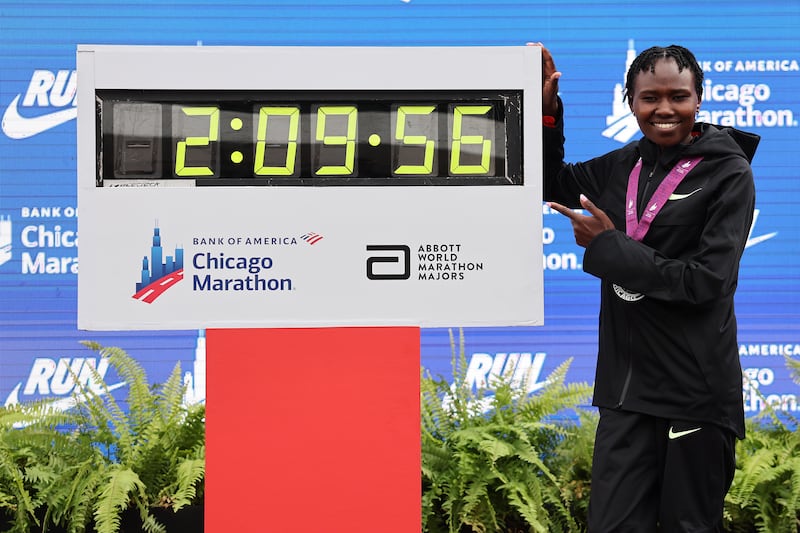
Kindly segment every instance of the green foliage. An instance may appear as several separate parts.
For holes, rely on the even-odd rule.
[[[0,409],[0,510],[15,517],[12,533],[25,533],[33,526],[61,525],[71,533],[83,533],[90,526],[98,533],[115,533],[119,531],[121,513],[132,508],[140,515],[148,533],[162,533],[166,530],[149,512],[154,506],[176,509],[202,501],[205,472],[205,406],[186,406],[179,362],[163,386],[151,386],[142,367],[120,348],[103,348],[95,343],[84,343],[108,361],[128,386],[127,409],[119,404],[100,375],[94,370],[92,385],[82,384],[72,375],[79,388],[73,409],[65,413],[55,411],[47,401]]]
[[[75,427],[76,421],[74,414],[61,413],[53,409],[51,402],[40,401],[24,405],[15,405],[0,409],[0,513],[12,517],[12,532],[28,532],[31,526],[44,526],[57,522],[63,514],[60,509],[72,498],[80,498],[84,508],[89,507],[84,494],[71,494],[67,491],[60,491],[62,484],[84,472],[91,472],[101,456],[84,434],[76,430],[72,431],[57,429],[61,427]],[[51,504],[58,505],[58,509],[50,509]]]
[[[786,413],[781,414],[788,419],[788,423],[783,421],[762,395],[761,399],[767,407],[760,417],[749,419],[747,423],[747,438],[737,443],[737,467],[733,483],[725,501],[725,520],[732,533],[741,533],[755,531],[767,533],[795,533],[800,531],[800,425],[797,420]],[[787,365],[795,382],[800,386],[800,362],[787,358]],[[752,390],[760,395],[754,385]]]
[[[427,533],[507,532],[585,532],[591,481],[592,452],[598,416],[595,410],[578,410],[588,396],[589,388],[584,385],[563,385],[569,361],[554,371],[547,381],[549,385],[534,395],[526,394],[527,386],[502,378],[491,384],[496,394],[490,395],[486,389],[472,390],[465,385],[466,365],[463,334],[459,338],[458,349],[451,333],[453,352],[453,386],[443,379],[434,379],[423,370],[421,382],[422,454],[422,530]],[[800,422],[789,414],[768,407],[760,417],[748,419],[747,438],[737,443],[737,466],[732,486],[725,500],[724,521],[728,533],[797,533],[800,529]],[[576,408],[580,423],[574,424],[557,423],[556,413]],[[800,361],[787,358],[787,365],[795,382],[800,386]]]
[[[73,533],[83,533],[91,529],[103,533],[117,533],[123,510],[135,510],[148,533],[165,531],[150,511],[155,507],[177,508],[202,502],[205,473],[205,407],[183,404],[184,391],[179,364],[162,386],[151,386],[142,368],[122,350],[86,344],[101,354],[129,386],[125,405],[118,404],[99,375],[94,376],[94,387],[83,387],[75,397],[76,408],[60,413],[48,400],[0,408],[0,513],[12,517],[11,533],[27,533],[58,525]],[[463,332],[457,342],[451,334],[453,379],[433,378],[422,369],[421,384],[422,521],[424,533],[470,533],[585,532],[596,412],[579,409],[589,399],[589,385],[564,383],[570,360],[559,366],[546,380],[547,386],[531,395],[526,382],[516,383],[507,375],[477,390],[467,387]],[[800,423],[789,415],[767,408],[760,418],[748,420],[747,438],[737,443],[737,470],[725,503],[725,525],[730,533],[792,533],[800,531]],[[800,386],[800,360],[786,359],[794,380]],[[579,424],[563,413],[577,410]]]
[[[557,477],[563,498],[568,506],[571,514],[578,525],[577,531],[585,531],[591,485],[591,469],[595,435],[599,416],[596,410],[579,410],[578,415],[578,425],[572,427],[559,445],[556,453],[548,463],[551,469]]]
[[[495,391],[490,396],[485,389],[473,390],[465,384],[466,359],[462,332],[458,350],[451,333],[453,353],[453,386],[443,379],[434,378],[423,371],[421,379],[422,457],[423,492],[422,497],[423,530],[430,533],[475,531],[480,532],[568,532],[580,530],[574,514],[575,494],[562,490],[562,481],[550,466],[576,429],[573,424],[559,420],[559,414],[586,401],[591,391],[587,385],[565,384],[564,380],[570,361],[564,363],[547,378],[547,386],[535,394],[529,394],[526,380],[515,384],[509,375],[489,384]]]

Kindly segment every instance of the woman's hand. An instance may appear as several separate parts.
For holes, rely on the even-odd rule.
[[[542,100],[543,98],[542,113],[545,116],[558,116],[558,81],[561,76],[561,72],[557,71],[552,55],[546,47],[541,43],[528,43],[528,45],[541,47],[542,53],[542,76],[543,80],[542,91]]]
[[[572,223],[576,244],[585,248],[598,234],[611,229],[615,229],[615,226],[606,213],[597,207],[583,195],[580,196],[581,205],[590,215],[582,215],[563,205],[553,202],[548,202],[547,205],[554,210],[568,217]]]

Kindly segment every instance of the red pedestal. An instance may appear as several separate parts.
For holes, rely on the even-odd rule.
[[[207,452],[205,532],[211,533],[247,532],[261,533],[317,533],[321,532],[408,533],[420,530],[420,475],[419,353],[420,345],[419,328],[396,328],[222,329],[207,331]]]

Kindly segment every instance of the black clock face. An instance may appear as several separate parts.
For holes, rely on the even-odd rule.
[[[97,90],[97,127],[98,186],[109,180],[193,180],[198,185],[454,185],[522,184],[522,91],[223,91]]]

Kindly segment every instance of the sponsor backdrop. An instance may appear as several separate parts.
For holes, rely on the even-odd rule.
[[[639,133],[620,96],[626,67],[636,53],[653,44],[681,43],[695,51],[706,74],[701,119],[750,130],[763,136],[754,164],[758,197],[754,222],[743,260],[737,303],[742,367],[769,403],[786,412],[797,412],[800,389],[790,381],[783,357],[800,357],[800,270],[797,266],[800,238],[796,214],[800,201],[799,98],[800,72],[800,1],[675,1],[668,5],[602,1],[533,1],[377,0],[362,3],[328,0],[241,1],[234,4],[207,1],[75,2],[4,1],[0,5],[0,304],[0,401],[6,404],[36,398],[67,399],[74,388],[68,368],[87,381],[91,365],[105,375],[107,368],[78,343],[82,338],[122,347],[143,363],[152,381],[163,380],[177,362],[183,367],[190,401],[205,401],[205,331],[78,331],[77,326],[77,226],[75,60],[77,44],[395,46],[510,46],[538,40],[547,44],[564,74],[561,83],[567,122],[568,158],[584,160],[633,140]],[[467,377],[471,384],[489,383],[492,375],[507,371],[529,376],[528,387],[534,392],[556,366],[572,358],[568,381],[593,382],[599,283],[581,271],[582,254],[565,219],[543,207],[544,327],[465,328]],[[447,328],[425,328],[421,338],[421,363],[434,374],[450,375],[451,347]],[[144,254],[157,237],[149,220],[131,247]],[[764,400],[743,387],[746,409],[750,416],[764,409]],[[221,219],[237,206],[221,205],[206,216]],[[492,65],[475,64],[475,76],[493,76]],[[370,69],[370,65],[342,65],[342,69]],[[108,382],[124,390],[116,376],[107,375]],[[454,280],[428,280],[432,288]]]

